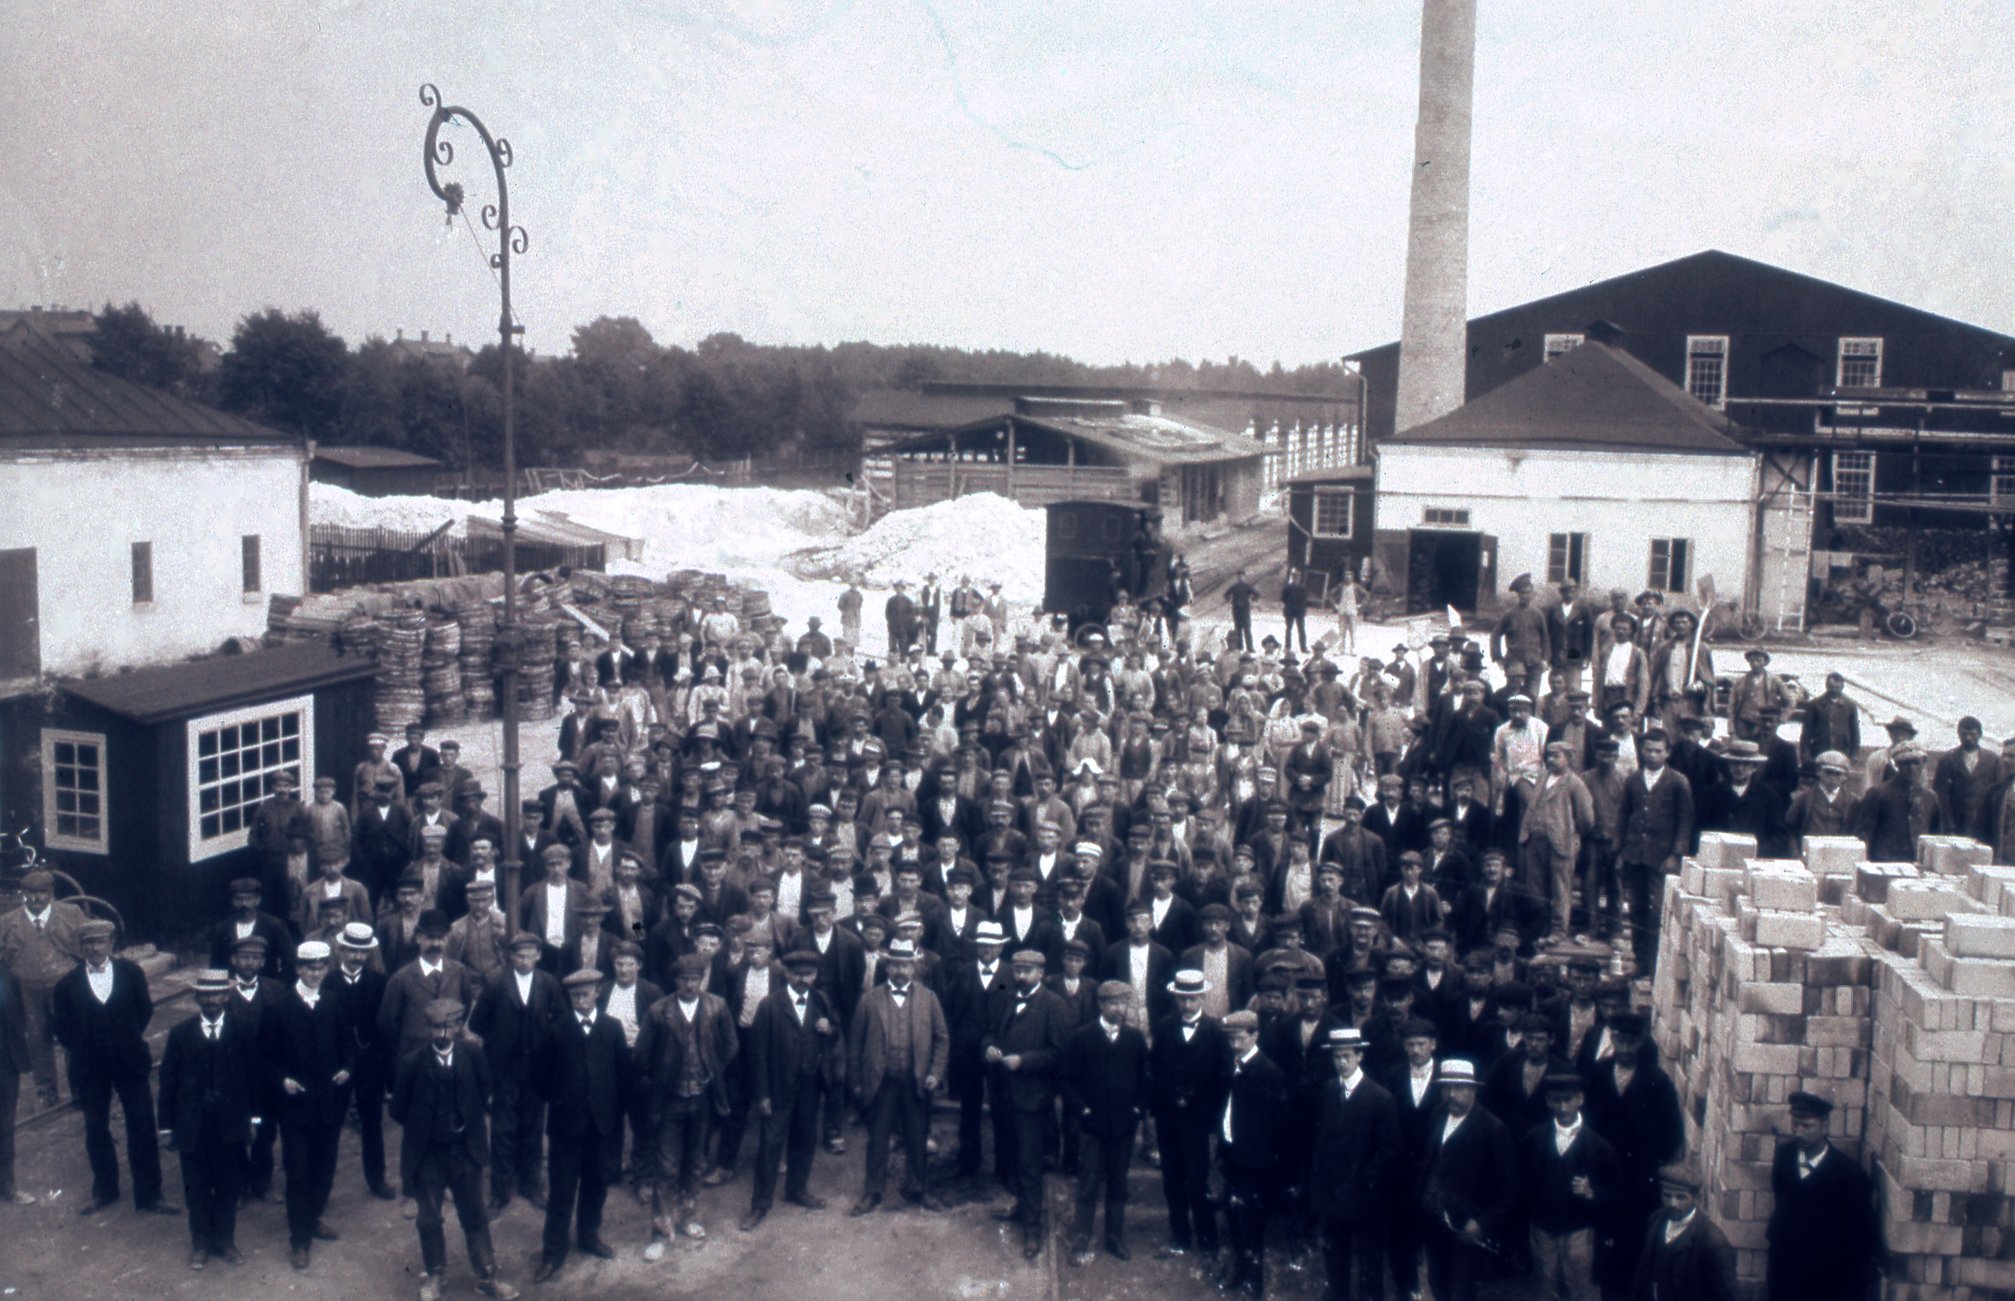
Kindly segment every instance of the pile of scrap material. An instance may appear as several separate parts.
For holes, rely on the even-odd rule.
[[[1709,833],[1666,886],[1666,918],[1654,987],[1654,1033],[1684,1101],[1711,1211],[1736,1247],[1744,1292],[1759,1290],[1765,1266],[1771,1159],[1787,1132],[1786,1101],[1797,1090],[1832,1098],[1829,1137],[1874,1175],[1885,1240],[1894,1257],[1889,1294],[1933,1301],[1968,1301],[2015,1291],[2015,868],[1991,866],[1987,847],[1959,837],[1923,837],[1917,863],[1864,863],[1859,841],[1807,837],[1799,860],[1762,861],[1748,837]]]

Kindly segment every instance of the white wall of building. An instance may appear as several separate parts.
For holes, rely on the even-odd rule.
[[[1634,596],[1648,583],[1652,539],[1685,538],[1692,544],[1691,580],[1711,573],[1722,599],[1739,599],[1749,580],[1757,469],[1754,455],[1631,454],[1581,450],[1458,448],[1390,444],[1379,449],[1377,468],[1377,527],[1382,531],[1425,527],[1428,508],[1469,510],[1469,528],[1498,538],[1497,575],[1501,590],[1523,571],[1545,581],[1552,533],[1587,533],[1586,586],[1595,589],[1624,588]]]
[[[0,549],[36,548],[41,662],[43,672],[70,675],[162,662],[216,649],[228,636],[259,636],[266,627],[267,594],[304,592],[306,450],[298,446],[9,454],[0,464]],[[153,601],[146,606],[133,603],[133,542],[152,543]],[[244,592],[241,538],[260,536],[260,591]]]

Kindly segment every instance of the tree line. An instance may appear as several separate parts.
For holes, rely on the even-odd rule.
[[[567,467],[596,452],[680,455],[703,459],[819,457],[858,449],[859,433],[847,416],[858,394],[936,381],[1228,388],[1287,394],[1349,395],[1355,383],[1337,363],[1263,369],[1244,359],[1095,366],[1054,354],[852,342],[827,347],[758,345],[729,332],[710,335],[691,348],[660,344],[636,318],[602,316],[573,330],[566,355],[522,357],[515,376],[519,464]],[[385,446],[437,458],[456,470],[497,465],[501,455],[501,349],[493,342],[473,354],[445,355],[374,335],[353,347],[325,326],[317,312],[268,308],[243,316],[214,366],[204,341],[157,323],[139,303],[108,304],[94,316],[93,365],[118,376],[220,407],[271,427],[331,444]]]

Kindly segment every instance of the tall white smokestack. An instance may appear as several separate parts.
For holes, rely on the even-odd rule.
[[[1453,411],[1464,402],[1466,366],[1466,272],[1470,151],[1476,18],[1476,0],[1423,0],[1420,79],[1395,422],[1395,432],[1405,430]]]

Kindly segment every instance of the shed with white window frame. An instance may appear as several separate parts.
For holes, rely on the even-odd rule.
[[[90,892],[110,900],[127,920],[128,940],[170,941],[219,914],[227,881],[255,867],[247,842],[250,819],[279,771],[291,773],[308,799],[315,776],[328,773],[346,785],[374,723],[371,695],[375,666],[368,654],[343,654],[319,641],[63,683],[38,724],[43,842],[55,860]],[[10,732],[26,722],[16,708]]]
[[[1387,593],[1393,589],[1371,581],[1381,576],[1370,572],[1375,504],[1373,467],[1368,464],[1320,468],[1293,477],[1285,483],[1289,518],[1288,565],[1305,571],[1316,590],[1333,590],[1346,571],[1368,588]],[[1318,576],[1327,576],[1327,589]]]

